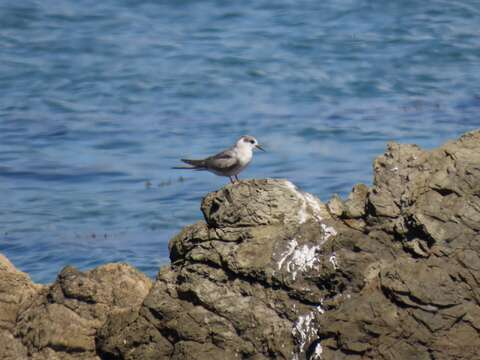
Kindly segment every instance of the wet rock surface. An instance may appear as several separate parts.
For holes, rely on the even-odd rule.
[[[284,180],[250,180],[227,186],[206,196],[200,207],[206,220],[186,227],[169,242],[171,265],[161,268],[154,282],[127,265],[109,264],[84,273],[70,267],[64,268],[51,286],[34,285],[25,274],[19,272],[4,258],[0,257],[0,359],[303,359],[479,359],[480,337],[480,132],[472,132],[433,151],[424,151],[413,145],[389,144],[386,153],[374,161],[374,186],[356,185],[346,200],[334,196],[326,205]]]

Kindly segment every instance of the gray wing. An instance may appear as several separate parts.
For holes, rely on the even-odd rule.
[[[228,149],[205,159],[205,165],[208,169],[222,171],[226,171],[235,168],[238,164],[238,159],[234,151],[230,149]]]

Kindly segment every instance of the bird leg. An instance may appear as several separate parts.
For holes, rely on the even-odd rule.
[[[235,183],[231,176],[229,176],[229,178],[232,184],[234,184]]]
[[[240,181],[237,174],[236,176],[235,174],[235,179],[238,181]]]

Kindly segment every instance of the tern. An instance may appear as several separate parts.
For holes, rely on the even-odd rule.
[[[248,166],[252,159],[254,149],[265,151],[258,143],[258,141],[253,136],[245,135],[238,139],[236,143],[231,147],[215,155],[202,159],[195,160],[191,159],[182,159],[180,160],[191,166],[174,167],[174,169],[180,169],[203,170],[209,171],[219,176],[228,176],[231,182],[235,183],[234,178],[239,182],[238,174]]]

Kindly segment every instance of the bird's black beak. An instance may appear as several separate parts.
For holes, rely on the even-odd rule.
[[[254,146],[260,150],[265,152],[264,148],[263,148],[258,144]]]

